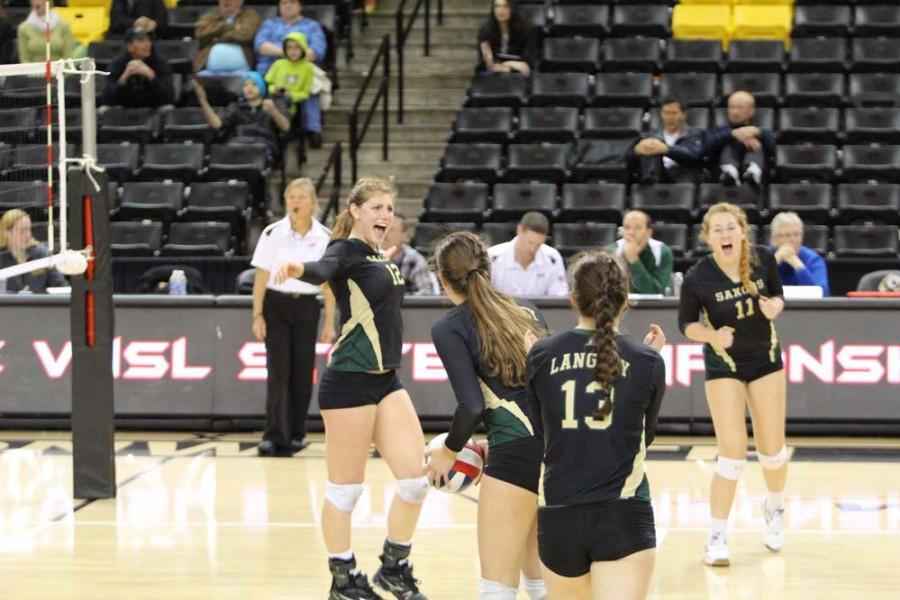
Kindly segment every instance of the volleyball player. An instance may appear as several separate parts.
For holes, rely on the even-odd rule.
[[[524,379],[527,347],[544,334],[545,325],[532,305],[496,291],[491,284],[491,263],[486,246],[475,234],[457,231],[436,244],[433,259],[439,279],[448,296],[456,306],[432,326],[432,338],[454,391],[458,403],[448,437],[440,450],[426,452],[428,475],[435,485],[442,485],[456,458],[480,422],[484,421],[488,435],[489,455],[480,485],[477,526],[481,576],[478,595],[481,600],[512,600],[516,598],[520,570],[524,570],[526,591],[532,600],[546,598],[537,551],[536,526],[537,497],[542,449],[528,420]]]
[[[747,219],[743,210],[732,204],[720,203],[710,207],[704,218],[701,233],[713,252],[699,261],[687,272],[681,292],[679,327],[688,338],[704,344],[707,400],[715,429],[718,455],[711,486],[711,526],[705,550],[705,563],[723,567],[730,563],[726,531],[737,482],[746,464],[747,434],[745,419],[745,398],[748,398],[758,459],[762,467],[768,491],[763,507],[765,523],[764,544],[773,552],[779,551],[784,543],[783,498],[788,458],[785,440],[786,382],[774,321],[783,310],[782,287],[776,261],[766,247],[749,245]]]
[[[578,316],[577,327],[537,342],[529,353],[526,380],[529,408],[536,435],[544,445],[542,503],[538,511],[539,552],[544,568],[544,578],[551,598],[639,600],[646,596],[655,560],[655,529],[648,482],[644,468],[646,447],[653,441],[660,404],[665,391],[665,364],[657,351],[666,343],[662,330],[653,325],[643,345],[618,334],[618,324],[628,305],[628,277],[611,254],[595,251],[576,258],[569,270],[570,300]]]
[[[277,280],[293,277],[318,286],[328,281],[341,310],[341,330],[329,364],[321,377],[318,400],[325,427],[327,479],[322,525],[333,580],[329,598],[333,600],[379,598],[357,567],[351,544],[351,514],[362,492],[369,445],[373,442],[398,481],[389,513],[381,564],[372,581],[402,600],[426,600],[426,596],[419,591],[410,562],[411,539],[428,489],[422,463],[423,431],[409,396],[396,373],[401,361],[402,329],[401,305],[406,285],[397,267],[379,249],[392,222],[396,189],[391,181],[378,178],[361,178],[351,190],[347,209],[338,216],[327,251],[318,262],[287,263],[279,269]]]

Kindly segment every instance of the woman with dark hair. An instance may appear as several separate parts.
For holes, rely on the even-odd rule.
[[[516,9],[516,0],[492,0],[492,9],[487,21],[480,29],[478,33],[479,57],[480,61],[477,71],[482,72],[497,72],[504,73],[517,72],[527,76],[531,74],[531,66],[534,62],[536,50],[536,30],[525,23]]]
[[[538,512],[539,552],[550,597],[570,600],[599,599],[641,600],[646,597],[655,561],[655,526],[644,462],[647,447],[654,439],[657,417],[665,390],[665,365],[658,351],[666,343],[662,330],[654,324],[642,345],[619,334],[618,327],[628,303],[628,276],[611,254],[595,251],[575,258],[569,272],[572,305],[578,316],[578,326],[536,343],[529,354],[526,381],[529,410],[535,433],[544,446],[543,494]]]
[[[491,263],[486,245],[472,233],[456,232],[438,242],[432,256],[440,283],[455,306],[432,326],[432,338],[454,391],[458,404],[444,445],[440,450],[426,452],[428,476],[436,486],[445,480],[459,453],[482,420],[488,432],[489,456],[480,485],[477,522],[481,575],[479,596],[480,600],[512,600],[516,598],[520,569],[524,574],[525,589],[532,600],[540,600],[546,597],[537,554],[536,523],[537,498],[542,450],[528,419],[524,383],[526,355],[531,344],[545,333],[546,326],[532,305],[524,301],[518,301],[494,289],[491,283]]]

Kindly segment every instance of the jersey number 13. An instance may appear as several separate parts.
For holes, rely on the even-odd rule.
[[[592,415],[583,417],[583,421],[587,427],[593,430],[606,430],[612,423],[615,391],[614,387],[610,392],[608,398],[604,396],[598,399],[597,406]],[[565,395],[565,417],[562,421],[562,429],[578,429],[579,421],[575,415],[575,411],[577,388],[577,380],[571,379],[562,384],[561,389]],[[585,393],[594,396],[603,392],[598,382],[594,381],[585,387]]]

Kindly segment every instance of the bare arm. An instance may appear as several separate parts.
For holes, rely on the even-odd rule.
[[[324,321],[320,333],[319,340],[326,343],[334,341],[335,337],[335,327],[336,297],[327,283],[321,286],[323,296],[325,312],[324,317]]]
[[[223,124],[221,119],[209,103],[205,90],[201,84],[195,79],[192,82],[192,86],[205,119],[210,127],[217,130],[221,128]]]

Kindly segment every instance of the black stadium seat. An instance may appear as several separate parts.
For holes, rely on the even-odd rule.
[[[634,138],[639,137],[643,129],[643,110],[639,108],[589,108],[584,111],[584,119],[581,137],[594,138]]]
[[[649,73],[601,73],[596,76],[595,92],[592,103],[596,106],[635,106],[645,108],[650,107],[653,102],[653,76]]]
[[[183,206],[184,184],[180,182],[127,182],[122,187],[122,197],[118,215],[120,220],[142,220],[147,219],[167,224],[176,219]]]
[[[571,144],[513,144],[508,147],[506,181],[538,180],[560,184],[564,182],[567,176],[567,165],[571,148]]]
[[[600,57],[600,40],[595,38],[569,37],[545,38],[543,45],[543,50],[541,62],[541,72],[578,72],[593,73],[597,71],[598,64]]]
[[[710,106],[716,103],[718,99],[717,88],[717,76],[712,73],[663,73],[661,77],[660,92],[660,97],[675,96],[688,106]]]
[[[616,241],[617,225],[606,223],[557,223],[552,228],[553,245],[565,258],[579,252],[599,249]]]
[[[900,7],[896,3],[885,0],[883,4],[871,6],[855,6],[854,25],[853,31],[855,36],[900,36]]]
[[[833,231],[834,235],[834,251],[837,256],[877,257],[888,257],[895,258],[898,254],[898,226],[872,225],[860,225],[835,226]]]
[[[667,41],[666,55],[663,70],[669,72],[720,72],[722,65],[722,51],[721,42],[717,40],[671,39]]]
[[[655,72],[660,70],[662,41],[657,38],[633,37],[610,38],[605,41],[605,54],[602,64],[604,71],[645,72]]]
[[[829,184],[821,183],[797,183],[793,184],[773,184],[769,186],[769,210],[772,215],[780,212],[791,211],[798,213],[805,223],[828,224],[832,207],[832,189]]]
[[[481,74],[474,78],[467,94],[466,106],[504,106],[517,107],[525,103],[527,98],[527,78],[517,73],[498,74]]]
[[[438,183],[432,184],[424,201],[425,214],[428,221],[463,221],[480,222],[488,208],[489,189],[487,184],[479,182],[459,182],[455,183]]]
[[[745,212],[749,222],[754,223],[760,221],[762,200],[758,190],[750,186],[724,186],[718,183],[701,183],[699,189],[698,203],[701,213],[710,206],[719,202],[728,202],[742,208]]]
[[[801,73],[843,72],[846,68],[847,56],[847,43],[844,37],[818,37],[816,38],[798,38],[793,40],[787,65],[787,71]]]
[[[223,256],[231,250],[231,227],[228,223],[212,222],[196,222],[180,223],[176,222],[171,224],[167,242],[161,249],[161,256]]]
[[[844,133],[846,142],[851,144],[870,143],[886,143],[893,144],[900,143],[900,108],[850,108],[845,111],[845,120]]]
[[[789,73],[785,79],[785,106],[840,106],[844,99],[845,87],[844,75],[837,73]]]
[[[900,145],[871,145],[847,145],[843,147],[844,156],[843,161],[845,178],[849,181],[865,181],[900,182]]]
[[[159,129],[159,116],[155,108],[130,108],[114,106],[108,107],[106,111],[99,115],[98,140],[107,143],[123,141],[129,141],[144,144],[148,143],[156,136]]]
[[[835,108],[827,108],[811,107],[809,108],[785,108],[780,111],[780,125],[777,132],[779,143],[788,144],[802,142],[814,142],[828,144],[837,144],[840,131],[840,110]]]
[[[251,193],[257,203],[262,203],[265,193],[263,188],[268,171],[267,148],[261,144],[223,145],[216,144],[209,147],[209,158],[206,173],[207,180],[212,181],[236,179],[247,182]]]
[[[670,247],[674,256],[681,257],[685,255],[689,249],[689,232],[688,225],[681,223],[668,223],[658,222],[652,224],[653,238],[662,242]]]
[[[560,5],[555,7],[553,24],[549,27],[551,35],[568,36],[580,35],[586,37],[605,38],[609,31],[609,10],[608,6],[592,5]]]
[[[110,243],[111,251],[114,256],[154,256],[160,252],[163,228],[162,223],[149,221],[140,221],[136,222],[110,222]]]
[[[844,37],[848,35],[848,27],[851,22],[851,6],[825,6],[798,6],[794,8],[794,21],[791,33],[793,37],[837,36]]]
[[[837,220],[843,223],[848,224],[858,221],[872,221],[884,224],[900,224],[900,184],[842,184],[838,187],[836,204],[838,213]]]
[[[97,163],[105,169],[110,179],[121,183],[136,178],[139,162],[140,144],[124,142],[112,144],[97,144]]]
[[[756,109],[753,121],[758,127],[774,132],[776,131],[776,117],[777,113],[776,109],[769,107],[761,107]],[[718,108],[713,111],[715,124],[717,126],[721,126],[728,123],[728,116],[726,108]]]
[[[731,72],[772,72],[776,73],[781,71],[784,59],[784,46],[781,41],[773,40],[733,40],[730,45],[725,70]]]
[[[494,186],[491,214],[491,220],[502,220],[519,219],[524,213],[532,211],[540,212],[548,216],[552,216],[556,209],[556,185],[544,183],[517,184],[499,183]]]
[[[144,156],[140,171],[140,178],[145,181],[176,180],[188,183],[202,176],[204,157],[204,144],[183,143],[181,144],[149,144],[144,146]]]
[[[513,110],[508,107],[480,107],[476,108],[462,108],[458,113],[452,137],[453,142],[461,143],[465,142],[506,143],[511,139],[513,124]]]
[[[167,143],[189,141],[206,144],[212,141],[216,132],[209,126],[200,107],[179,107],[165,113],[162,118],[162,140]]]
[[[585,220],[620,223],[625,207],[626,188],[624,184],[618,183],[596,182],[598,183],[568,183],[563,186],[561,198],[561,207],[559,219],[563,221]]]
[[[880,38],[854,38],[853,43],[853,57],[851,71],[856,72],[900,72],[900,38]]]
[[[250,195],[248,185],[242,181],[229,181],[225,182],[195,182],[190,185],[190,192],[185,203],[185,207],[180,216],[181,221],[217,221],[230,223],[232,231],[236,237],[238,249],[242,248],[246,236],[247,222],[250,216]]]
[[[589,95],[589,76],[585,73],[535,73],[532,77],[532,90],[529,104],[533,106],[571,106],[580,107],[587,103]]]
[[[695,185],[690,183],[674,183],[676,184],[637,185],[631,186],[631,208],[643,210],[655,219],[666,220],[676,222],[690,222],[695,206]]]
[[[776,168],[782,181],[815,180],[813,181],[830,182],[835,178],[835,170],[837,166],[837,151],[834,145],[803,144],[801,145],[782,145],[777,148]]]
[[[5,110],[0,111],[0,141],[12,144],[21,143],[28,143],[32,141],[37,122],[35,109],[26,107],[17,109]]]
[[[439,177],[440,181],[478,180],[490,183],[494,182],[499,176],[503,152],[501,144],[448,144],[446,148]]]
[[[187,75],[193,72],[193,60],[198,51],[198,41],[191,39],[181,39],[179,40],[158,40],[154,42],[153,47],[158,54],[169,62],[173,72]]]
[[[671,12],[668,6],[656,4],[618,4],[614,9],[611,22],[612,36],[650,36],[664,38],[670,37],[671,31]]]
[[[573,107],[549,106],[547,107],[529,107],[520,109],[518,128],[514,138],[517,143],[538,142],[570,142],[574,140],[578,129],[579,117],[578,109]]]
[[[599,140],[583,139],[578,142],[571,161],[572,170],[575,181],[580,182],[596,180],[627,182],[628,178],[628,170],[625,158],[626,153],[633,144],[633,140],[621,139],[611,139]]]
[[[512,240],[516,235],[517,223],[513,221],[508,221],[504,222],[500,222],[484,223],[481,230],[481,234],[486,243],[490,246],[506,242]]]
[[[736,91],[747,91],[753,95],[757,106],[762,107],[769,107],[776,106],[779,102],[781,94],[780,74],[776,73],[758,73],[740,72],[738,73],[725,73],[722,77],[722,98],[724,104],[729,95]]]
[[[854,73],[850,75],[849,92],[849,98],[854,105],[862,107],[869,106],[884,106],[895,107],[900,105],[900,73]]]

